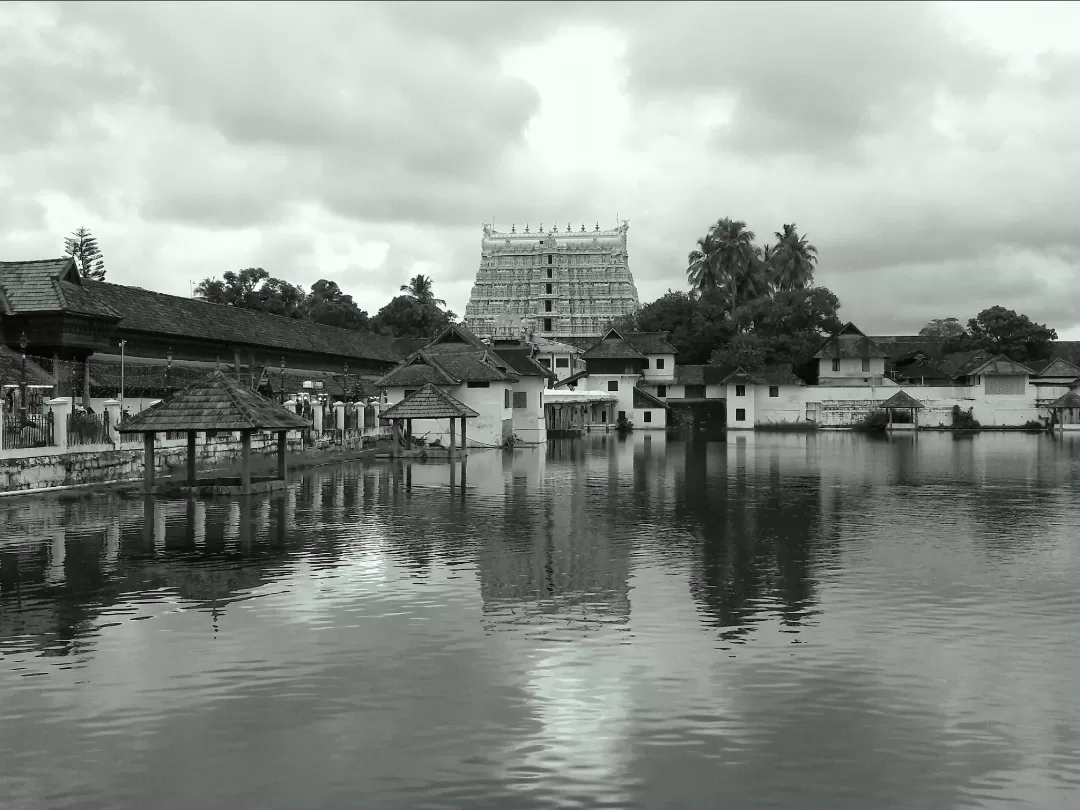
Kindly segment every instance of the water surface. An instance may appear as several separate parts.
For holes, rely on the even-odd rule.
[[[532,808],[1080,808],[1080,658],[1074,625],[1080,615],[1080,444],[1071,437],[925,434],[880,441],[842,433],[728,436],[726,440],[689,442],[639,432],[628,439],[594,436],[506,454],[475,452],[452,482],[446,464],[347,466],[311,472],[274,498],[196,503],[118,498],[0,500],[0,794],[4,808]]]

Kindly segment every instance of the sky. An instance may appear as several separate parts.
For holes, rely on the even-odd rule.
[[[820,251],[816,281],[839,295],[844,317],[877,334],[914,333],[931,318],[969,318],[988,306],[1005,305],[1057,329],[1061,339],[1080,339],[1080,229],[1071,218],[1080,176],[1080,4],[1052,3],[424,3],[34,3],[0,5],[0,261],[60,256],[65,235],[84,225],[98,238],[110,280],[186,296],[200,279],[252,266],[306,287],[322,277],[335,281],[373,315],[417,272],[432,276],[436,294],[461,316],[480,261],[481,224],[606,228],[628,219],[630,264],[643,303],[685,285],[686,256],[711,223],[724,216],[745,221],[763,243],[786,223],[795,223]]]

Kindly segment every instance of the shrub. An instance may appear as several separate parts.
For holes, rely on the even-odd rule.
[[[627,419],[625,415],[620,415],[616,423],[616,426],[619,433],[625,433],[631,431],[633,428],[633,424],[631,420]]]
[[[889,416],[887,412],[883,410],[875,410],[866,414],[861,421],[853,426],[853,429],[865,432],[881,432],[885,431],[889,423]]]
[[[959,429],[977,429],[981,427],[980,423],[973,417],[973,408],[970,408],[966,411],[962,410],[958,405],[954,405],[952,409],[952,427]]]
[[[1023,425],[1023,429],[1027,431],[1042,431],[1045,429],[1043,424],[1036,420],[1029,420]]]

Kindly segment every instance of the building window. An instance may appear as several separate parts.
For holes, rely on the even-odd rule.
[[[547,261],[548,265],[552,265],[553,263],[553,254],[548,254],[547,259],[549,260]]]
[[[407,399],[410,396],[416,393],[418,389],[405,389],[404,392],[403,399]]]
[[[513,393],[513,409],[527,409],[528,406],[527,401],[527,392],[522,391]]]
[[[862,372],[870,372],[870,358],[862,358]]]
[[[776,398],[779,394],[779,386],[769,386],[769,397]]]
[[[667,388],[665,385],[657,386],[657,396],[664,399],[667,395]]]
[[[665,360],[662,358],[658,358],[656,361],[656,369],[661,370],[665,369]]]
[[[511,398],[511,392],[508,388],[504,390],[504,408],[508,409],[512,407]]]
[[[545,293],[549,295],[553,293],[553,285],[549,283],[545,285]]]
[[[644,360],[644,369],[647,369],[646,370],[650,368],[650,362],[649,358],[646,357]]]
[[[546,299],[544,303],[545,303],[545,312],[552,312],[553,307],[553,303],[550,299]]]
[[[607,412],[608,411],[605,410],[601,411],[601,422],[606,424],[607,420]]]
[[[745,397],[745,385],[740,384],[735,386],[735,395],[738,397]]]
[[[617,392],[619,389],[619,382],[615,380],[610,380],[612,381],[608,381],[607,388],[608,392]]]
[[[545,358],[538,358],[539,364],[547,368],[551,368],[551,362],[550,358],[543,357]],[[555,361],[558,363],[558,360]]]
[[[706,398],[706,385],[692,385],[688,384],[684,386],[684,398],[689,399],[702,399]]]
[[[547,271],[547,278],[550,279],[553,277],[553,272],[550,268]]]
[[[545,332],[552,332],[552,318],[543,318],[543,327]]]
[[[618,419],[624,421],[626,417],[626,412],[624,411],[619,411],[618,414]]]
[[[735,421],[740,422],[744,422],[746,419],[746,413],[745,409],[736,409]]]
[[[569,368],[569,358],[563,357],[559,357],[555,359],[555,368]]]
[[[490,381],[467,381],[466,387],[470,389],[478,388],[490,388]]]
[[[651,423],[652,419],[652,413],[649,409],[643,412],[643,422],[647,423]]]
[[[834,358],[832,361],[832,371],[836,372],[840,372],[840,362],[839,358]]]

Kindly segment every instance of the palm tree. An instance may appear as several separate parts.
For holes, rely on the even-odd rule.
[[[701,293],[707,293],[717,290],[722,291],[731,303],[731,310],[736,309],[740,301],[766,291],[757,248],[753,244],[756,234],[746,229],[746,222],[722,218],[715,223],[704,237],[699,238],[697,248],[688,255],[687,279]]]
[[[431,278],[419,273],[408,284],[400,286],[400,291],[422,303],[431,304],[438,306],[446,306],[445,300],[434,298],[433,291],[433,282]]]
[[[779,290],[801,290],[813,285],[814,267],[818,260],[816,248],[808,240],[806,236],[800,237],[794,223],[783,225],[783,231],[774,233],[778,241],[772,253],[772,259],[769,267],[772,285]]]

